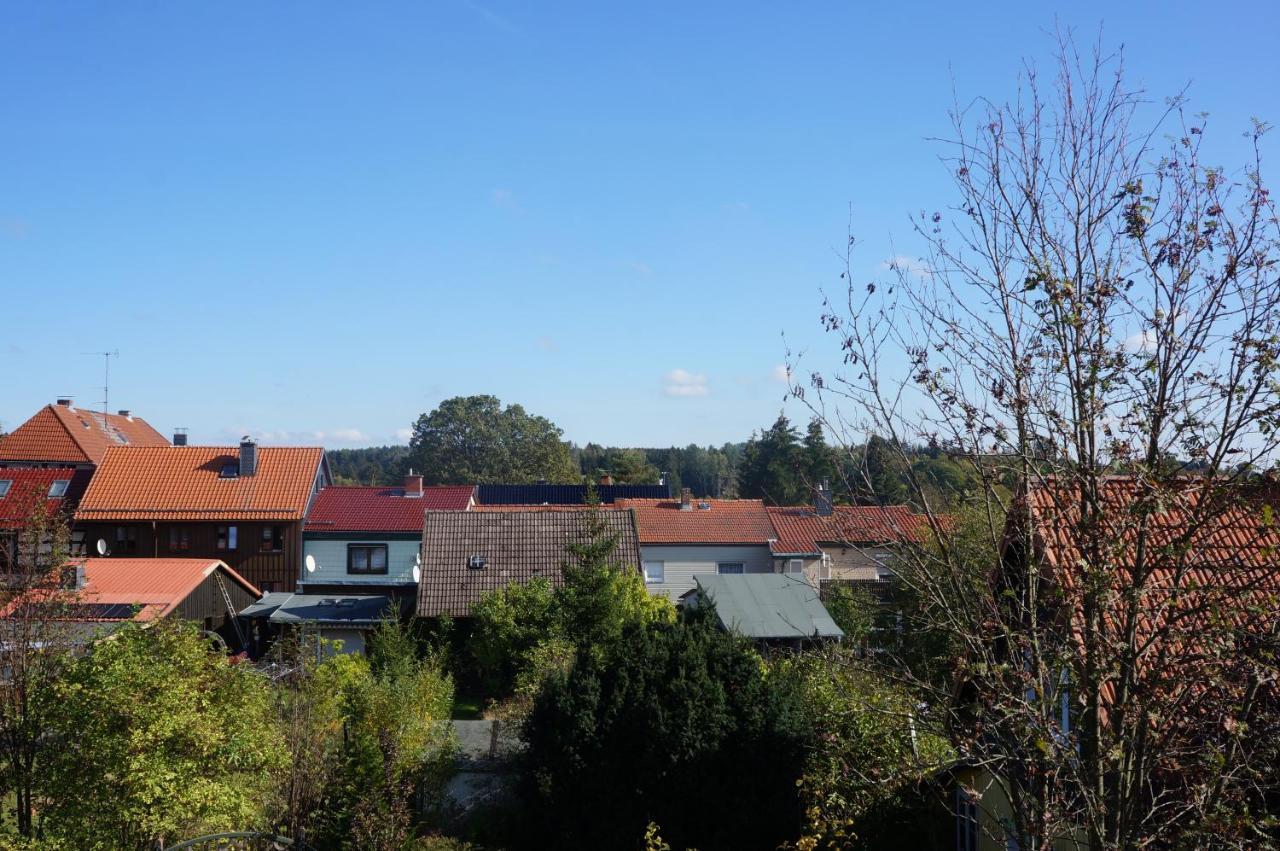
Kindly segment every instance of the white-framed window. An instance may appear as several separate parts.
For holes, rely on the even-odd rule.
[[[739,575],[745,573],[745,565],[741,562],[726,562],[717,564],[717,573],[723,575]]]
[[[643,564],[644,578],[646,583],[651,584],[665,583],[665,563],[662,561],[645,561]]]
[[[4,498],[10,491],[12,484],[12,480],[4,479],[0,481],[0,498]]]
[[[785,572],[789,574],[803,574],[804,564],[803,559],[789,559],[786,565]]]
[[[66,495],[69,484],[69,480],[56,480],[51,483],[48,493],[49,498],[60,498]]]
[[[820,580],[827,580],[831,578],[831,569],[832,559],[830,555],[824,552],[821,559],[821,564],[819,572],[819,576]]]

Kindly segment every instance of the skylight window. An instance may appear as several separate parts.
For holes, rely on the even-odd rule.
[[[12,480],[0,480],[0,498],[7,496],[12,485]]]
[[[48,494],[48,498],[61,498],[66,494],[69,484],[69,480],[56,480],[51,483]]]

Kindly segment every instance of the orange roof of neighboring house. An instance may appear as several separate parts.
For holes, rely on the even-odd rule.
[[[71,563],[83,566],[85,582],[80,590],[67,593],[67,620],[96,620],[92,607],[107,606],[131,606],[137,608],[131,617],[122,617],[117,613],[112,613],[111,620],[150,621],[165,617],[185,601],[209,575],[221,570],[225,578],[242,586],[256,598],[261,596],[261,591],[220,560],[181,558],[87,558]]]
[[[239,447],[205,447],[191,446],[162,448],[117,447],[108,450],[81,502],[75,518],[80,521],[215,520],[301,520],[305,515],[324,454],[320,447],[258,447],[255,475],[225,478],[220,475],[224,467],[237,463]]]
[[[713,499],[694,500],[688,510],[682,510],[679,500],[627,499],[615,502],[618,508],[629,508],[635,511],[640,544],[729,544],[766,545],[776,535],[762,501]]]
[[[0,528],[22,528],[39,506],[43,505],[44,511],[49,515],[74,507],[83,493],[93,472],[86,468],[60,467],[20,468],[0,468]],[[61,496],[51,496],[55,492],[54,485],[58,482],[66,482],[65,488]]]
[[[819,516],[812,507],[798,506],[770,507],[766,510],[775,529],[777,539],[772,548],[776,554],[816,554],[821,552],[820,544],[881,544],[899,542],[919,542],[922,538],[925,519],[905,506],[834,506],[831,515]]]
[[[100,463],[108,447],[120,446],[169,447],[168,441],[141,418],[77,408],[66,405],[47,405],[11,433],[0,439],[0,461],[27,462],[57,462],[75,464]]]

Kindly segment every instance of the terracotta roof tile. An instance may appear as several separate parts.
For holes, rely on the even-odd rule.
[[[21,526],[31,515],[38,504],[43,503],[46,511],[51,515],[60,511],[73,511],[89,482],[92,473],[90,469],[69,467],[31,468],[0,468],[0,491],[5,492],[0,498],[0,528],[15,528]],[[55,481],[68,481],[63,497],[49,497],[51,488]],[[7,489],[3,482],[9,482]]]
[[[766,545],[776,534],[761,500],[695,499],[690,510],[681,510],[679,500],[628,499],[618,501],[616,506],[634,509],[636,516],[637,528],[641,544],[751,544]]]
[[[403,487],[383,487],[331,486],[325,488],[318,494],[308,515],[305,530],[309,532],[423,532],[423,513],[428,510],[465,511],[471,503],[474,486],[426,486],[421,497],[405,497]]]
[[[100,463],[108,448],[118,446],[168,447],[168,441],[145,421],[137,417],[128,417],[59,405],[47,405],[11,433],[0,439],[0,461],[27,462],[57,462],[75,464]]]
[[[225,465],[237,462],[238,447],[190,447],[158,448],[117,447],[108,450],[75,514],[78,521],[175,520],[303,520],[323,456],[321,447],[258,447],[256,471],[252,476],[224,478],[219,475]]]
[[[261,591],[220,560],[169,558],[86,558],[71,563],[83,566],[85,585],[74,594],[73,612],[75,605],[129,605],[139,608],[131,620],[150,621],[166,616],[182,603],[214,571],[222,571],[225,578],[240,585],[256,598],[261,596]],[[78,615],[75,620],[93,619]]]
[[[830,516],[819,516],[812,507],[768,507],[767,512],[776,532],[777,541],[772,546],[773,552],[781,554],[815,554],[821,552],[820,544],[844,544],[865,545],[904,542],[919,542],[923,537],[924,518],[914,513],[907,506],[835,506]]]
[[[556,586],[563,583],[562,566],[570,557],[565,547],[583,539],[588,532],[591,514],[583,511],[491,511],[481,509],[465,512],[427,512],[424,520],[422,574],[419,590],[418,614],[425,616],[469,616],[472,607],[484,594],[513,583],[526,583],[536,576],[544,576]],[[602,508],[598,514],[607,532],[618,536],[617,562],[629,569],[640,570],[640,555],[632,512]],[[482,556],[485,564],[479,569],[467,567],[471,556]]]

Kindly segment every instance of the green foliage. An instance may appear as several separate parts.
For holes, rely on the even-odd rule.
[[[800,443],[798,434],[785,415],[780,414],[774,425],[746,443],[738,478],[739,495],[745,498],[759,498],[771,505],[787,505],[806,504],[809,499],[809,484],[805,479],[806,454]]]
[[[270,778],[287,758],[277,735],[267,683],[246,666],[233,665],[214,653],[191,624],[164,620],[146,629],[131,624],[74,664],[59,683],[51,710],[51,736],[60,743],[47,767],[43,816],[46,833],[82,849],[151,849],[159,839],[263,825]]]
[[[341,485],[400,485],[409,467],[409,447],[401,445],[377,447],[327,450],[326,455],[334,482]]]
[[[675,847],[734,848],[773,848],[799,828],[795,781],[805,760],[798,700],[793,690],[771,688],[760,659],[746,642],[717,628],[713,613],[701,609],[676,622],[635,626],[603,657],[581,648],[569,673],[548,679],[523,727],[527,749],[521,764],[521,782],[541,840],[561,848],[632,848],[651,822],[661,824],[664,837]]]
[[[452,680],[434,656],[420,657],[411,625],[386,620],[370,635],[365,656],[346,655],[333,660],[335,681],[345,684],[342,691],[346,729],[341,782],[337,804],[324,833],[329,844],[347,846],[342,838],[349,837],[355,847],[377,851],[400,850],[412,835],[412,804],[415,794],[429,798],[439,793],[446,778],[452,752],[451,730],[443,721],[449,719],[453,692]]]
[[[777,660],[771,666],[770,677],[800,693],[811,744],[799,789],[803,800],[805,828],[798,846],[805,848],[844,848],[858,841],[860,847],[929,847],[927,836],[936,820],[926,817],[927,802],[918,792],[921,785],[955,758],[940,724],[921,710],[919,697],[877,675],[849,649],[833,647],[822,653],[802,654]]]
[[[554,589],[547,579],[538,577],[528,583],[508,585],[484,596],[473,608],[474,623],[471,650],[480,679],[490,695],[504,697],[512,693],[523,671],[526,697],[533,681],[527,671],[545,661],[534,659],[535,653],[549,654],[558,643],[585,650],[598,658],[623,635],[629,625],[674,620],[674,608],[668,599],[650,594],[638,572],[619,563],[616,556],[618,538],[607,530],[598,513],[592,512],[587,530],[582,539],[569,545],[563,565],[564,585]]]
[[[876,599],[863,589],[843,584],[833,583],[824,590],[823,604],[832,618],[845,634],[845,644],[856,647],[861,647],[869,640],[879,615],[879,605]]]
[[[562,431],[548,419],[529,414],[518,404],[504,406],[494,395],[447,398],[432,412],[420,416],[414,425],[409,450],[409,460],[414,467],[422,471],[426,482],[433,484],[529,483],[544,479],[554,482],[575,483],[581,481],[581,475],[572,460],[568,446],[562,439]]]
[[[871,435],[864,449],[863,460],[862,482],[867,489],[870,500],[881,506],[905,504],[908,500],[909,493],[905,480],[905,464],[902,452],[894,445],[877,435]]]

